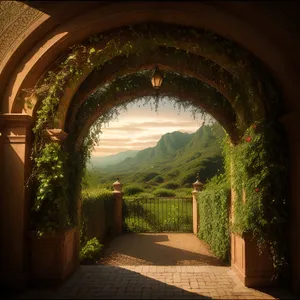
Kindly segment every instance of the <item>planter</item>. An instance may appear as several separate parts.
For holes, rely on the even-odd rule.
[[[41,286],[45,285],[49,286],[60,284],[73,273],[78,265],[78,248],[77,244],[78,236],[76,228],[51,234],[45,234],[41,237],[38,237],[34,231],[30,233],[30,253],[31,278],[32,284]]]
[[[272,261],[270,257],[270,251],[264,251],[260,255],[256,239],[253,239],[250,235],[246,235],[242,237],[233,233],[231,235],[231,267],[232,269],[243,283],[246,287],[264,287],[271,286],[277,283],[275,280],[271,280],[274,274],[274,270]]]

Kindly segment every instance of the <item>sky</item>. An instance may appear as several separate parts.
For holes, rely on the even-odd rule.
[[[100,134],[100,142],[94,149],[91,156],[106,156],[116,154],[128,150],[141,150],[146,148],[155,146],[163,134],[170,132],[177,131],[192,133],[196,131],[202,125],[203,121],[199,118],[194,119],[189,109],[185,111],[183,109],[174,108],[172,103],[166,99],[164,104],[160,104],[157,113],[154,108],[151,110],[150,102],[147,106],[141,106],[142,102],[129,105],[127,111],[121,111],[121,113],[116,120],[110,122],[108,126],[102,128],[102,134]]]

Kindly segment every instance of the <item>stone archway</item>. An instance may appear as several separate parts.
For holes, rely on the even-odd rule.
[[[284,47],[275,47],[275,54],[269,55],[268,50],[272,50],[272,38],[266,39],[261,35],[254,25],[250,26],[235,16],[234,11],[239,9],[233,7],[230,13],[220,10],[221,4],[218,8],[204,4],[190,4],[183,9],[183,3],[176,4],[175,8],[171,9],[169,4],[148,3],[126,6],[114,3],[110,5],[106,5],[87,12],[80,22],[74,18],[64,24],[59,28],[53,31],[42,41],[41,36],[41,31],[51,28],[51,17],[42,16],[45,19],[40,19],[38,14],[33,15],[38,20],[32,28],[27,28],[29,39],[19,42],[20,50],[40,39],[39,43],[24,59],[15,70],[15,75],[19,74],[17,79],[13,76],[9,78],[8,74],[12,74],[8,69],[10,65],[17,64],[12,61],[19,55],[15,52],[6,62],[3,66],[7,77],[3,82],[10,82],[7,86],[3,97],[1,118],[2,122],[2,134],[5,139],[3,150],[3,176],[10,178],[7,187],[2,187],[3,196],[12,199],[12,203],[18,203],[19,199],[26,199],[26,195],[22,189],[26,176],[26,168],[16,160],[17,157],[24,162],[29,150],[25,145],[30,145],[28,140],[30,129],[30,117],[20,113],[24,107],[17,105],[16,97],[23,88],[34,86],[41,75],[58,56],[65,51],[66,47],[72,44],[72,39],[80,39],[98,31],[111,28],[115,28],[126,23],[138,23],[142,21],[163,21],[171,24],[175,18],[179,24],[191,25],[197,27],[206,27],[224,36],[228,36],[227,28],[232,28],[232,39],[246,45],[271,68],[283,87],[283,95],[287,108],[297,107],[297,103],[292,99],[297,99],[297,95],[293,90],[293,81],[297,83],[297,71],[292,67],[288,57],[284,51]],[[11,227],[15,230],[18,242],[15,246],[15,266],[12,274],[21,274],[24,269],[24,244],[22,236],[26,227],[26,218],[21,217],[19,225],[14,225],[16,220],[9,220],[3,225],[4,231]],[[293,139],[298,133],[294,131],[296,126],[288,125],[296,122],[297,118],[293,114],[282,119],[287,123]],[[299,196],[296,180],[292,187],[293,206],[297,208]],[[13,194],[9,194],[9,188],[15,186],[15,174],[19,169],[18,186]],[[295,255],[294,279],[296,288],[299,274],[297,264],[298,260]],[[194,13],[195,11],[208,14],[214,17],[209,20],[206,18],[202,19]],[[292,142],[292,160],[297,160],[297,145]],[[111,17],[117,13],[121,14],[123,9],[123,21],[113,21]],[[292,170],[295,179],[299,175],[299,167],[295,164]],[[97,15],[99,11],[108,18],[97,21]],[[261,43],[251,43],[249,36],[257,38]],[[285,78],[287,73],[282,70],[286,67],[289,73],[290,80]],[[294,247],[294,253],[297,253],[298,242],[297,238]],[[282,59],[279,64],[274,62],[279,55]],[[23,216],[26,205],[19,212],[19,216]],[[295,220],[293,232],[297,233],[297,224]],[[224,26],[227,20],[231,20],[229,27]],[[7,161],[11,162],[16,169],[9,167]],[[97,22],[101,23],[103,27],[96,27]],[[221,18],[214,24],[212,22],[219,17]],[[44,60],[46,54],[50,60]],[[273,31],[269,30],[269,38]],[[19,72],[25,64],[26,68]],[[234,26],[240,29],[234,31]],[[152,13],[159,11],[158,15]],[[42,44],[46,47],[39,48]],[[76,9],[72,12],[76,15]],[[273,45],[277,43],[273,39]],[[4,206],[5,209],[12,206]],[[55,11],[52,7],[53,16]],[[51,9],[51,5],[46,9]],[[165,19],[166,14],[169,19]],[[250,34],[246,38],[246,33]],[[63,30],[63,28],[72,30]]]
[[[187,89],[181,88],[176,90],[177,85],[181,82],[189,82],[185,74],[179,79],[165,72],[170,77],[169,86],[165,84],[166,90],[162,89],[162,94],[184,97],[197,106],[202,106],[220,121],[231,136],[233,142],[237,142],[248,126],[253,122],[258,121],[266,115],[271,121],[275,114],[270,114],[265,103],[266,99],[276,105],[272,95],[267,88],[263,88],[262,84],[270,84],[256,72],[254,60],[247,52],[224,42],[218,37],[205,32],[198,32],[190,28],[169,26],[154,24],[141,24],[136,27],[122,28],[117,31],[109,32],[103,36],[92,37],[89,43],[84,42],[80,45],[74,47],[65,59],[54,64],[54,69],[44,81],[35,90],[31,98],[38,100],[33,103],[38,109],[33,111],[36,118],[34,130],[36,137],[42,136],[45,129],[49,131],[60,131],[64,129],[66,116],[72,104],[78,112],[75,119],[79,120],[80,124],[69,124],[69,137],[65,140],[70,152],[74,146],[80,148],[91,124],[109,108],[113,107],[125,101],[122,93],[130,97],[137,97],[149,93],[149,78],[129,75],[120,78],[118,84],[122,84],[122,80],[127,80],[128,86],[122,87],[115,86],[116,90],[109,98],[104,106],[94,101],[94,106],[90,106],[90,101],[76,97],[75,104],[73,99],[77,91],[84,82],[88,80],[89,75],[92,71],[98,69],[104,81],[100,90],[104,89],[104,93],[108,92],[110,87],[104,88],[108,79],[102,69],[107,62],[111,63],[119,55],[126,64],[126,58],[132,54],[139,56],[145,53],[156,54],[157,49],[162,45],[172,48],[178,48],[187,52],[192,52],[192,60],[196,54],[198,62],[209,67],[205,72],[212,76],[217,87],[228,99],[222,98],[221,94],[203,85],[204,98],[200,94],[196,86],[189,85]],[[243,253],[253,246],[243,239],[234,240],[233,262],[241,268],[236,270],[246,285],[262,284],[265,280],[269,280],[269,275],[249,277],[258,270],[259,266],[252,268],[250,274],[245,266],[245,259],[236,260],[238,250]],[[132,68],[124,66],[123,74],[139,71]],[[38,157],[43,150],[43,143],[38,150],[32,155]],[[108,77],[110,85],[118,81],[112,78],[118,75]],[[160,33],[159,26],[166,27],[165,34]],[[194,73],[196,78],[201,78],[201,70]],[[254,252],[247,259],[258,259]],[[178,38],[184,33],[185,39]],[[201,62],[202,56],[206,57],[204,62]],[[233,57],[229,54],[236,51]],[[180,59],[183,53],[179,51]],[[228,96],[230,89],[232,97]],[[89,89],[96,89],[92,85]],[[216,49],[212,46],[217,43]],[[195,84],[196,79],[191,79]],[[244,98],[239,101],[239,96]],[[175,94],[169,92],[175,90]],[[130,93],[131,89],[135,92]],[[45,189],[41,187],[37,189]]]

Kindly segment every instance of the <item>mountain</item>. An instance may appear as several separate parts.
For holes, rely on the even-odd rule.
[[[127,150],[114,155],[105,156],[101,157],[93,156],[90,161],[87,165],[88,169],[90,170],[95,168],[96,169],[100,167],[106,167],[110,165],[116,164],[126,159],[127,158],[133,157],[140,151],[138,150]]]
[[[118,175],[130,182],[146,182],[157,179],[166,181],[170,180],[177,181],[183,186],[188,186],[195,181],[197,172],[200,174],[200,180],[204,182],[219,172],[223,172],[223,159],[220,141],[224,136],[224,131],[218,123],[211,125],[203,125],[194,133],[190,134],[177,131],[163,135],[155,147],[151,147],[140,151],[133,157],[128,157],[124,160],[116,164],[101,168],[97,170],[98,173],[97,178],[101,178],[101,182],[105,182],[107,177],[110,181]]]
[[[176,151],[184,147],[191,140],[192,136],[191,134],[179,132],[178,130],[174,132],[165,134],[160,139],[155,147],[150,147],[143,150],[139,151],[135,157],[128,158],[124,161],[116,165],[115,168],[122,169],[126,169],[147,164],[150,162],[153,163],[158,163],[163,162],[167,160],[176,155]]]

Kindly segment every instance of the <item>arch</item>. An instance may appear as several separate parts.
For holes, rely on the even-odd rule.
[[[282,84],[283,91],[289,106],[298,104],[298,96],[293,88],[297,83],[298,77],[288,57],[283,54],[284,50],[276,45],[278,38],[271,37],[271,32],[262,30],[262,16],[259,23],[249,17],[247,22],[237,16],[244,14],[243,9],[235,5],[194,3],[175,3],[147,2],[127,5],[119,3],[102,4],[82,14],[82,10],[78,16],[55,28],[31,51],[23,61],[26,66],[26,70],[21,66],[15,70],[15,74],[19,74],[17,82],[11,82],[7,87],[2,108],[3,112],[20,112],[21,107],[12,108],[17,96],[22,88],[32,87],[36,81],[55,59],[74,43],[84,39],[91,34],[126,25],[142,22],[154,22],[175,23],[189,26],[206,28],[223,36],[237,42],[253,53],[267,65]],[[249,15],[253,14],[257,15],[257,11],[249,6]],[[267,10],[262,10],[260,15],[264,15]]]
[[[220,84],[216,84],[220,90],[224,90],[226,86],[224,80],[233,78],[234,85],[239,85],[239,88],[243,87],[241,93],[245,98],[243,103],[238,99],[240,90],[233,94],[234,99],[229,100],[237,111],[238,126],[242,121],[248,125],[256,119],[261,119],[265,115],[264,102],[266,95],[259,77],[254,68],[254,60],[248,52],[224,41],[219,37],[205,31],[196,31],[193,29],[182,27],[178,27],[171,25],[164,25],[165,30],[163,35],[157,24],[139,24],[135,28],[131,27],[111,32],[106,35],[93,37],[90,42],[82,45],[76,46],[66,59],[55,69],[58,69],[56,77],[52,81],[46,83],[49,89],[49,97],[59,97],[58,106],[58,128],[64,129],[64,120],[72,99],[80,86],[93,70],[95,68],[101,68],[106,62],[125,54],[127,58],[130,54],[142,55],[146,52],[151,54],[155,53],[158,47],[163,46],[170,48],[181,49],[188,53],[192,53],[194,59],[199,56],[198,61],[210,68],[213,69],[215,74],[226,73],[222,76],[215,75]],[[55,87],[58,81],[62,82],[62,86]],[[75,80],[72,77],[74,73],[79,74]],[[62,91],[60,97],[54,94]],[[233,89],[233,86],[229,85],[227,89]],[[222,84],[224,88],[219,88]],[[247,102],[251,104],[245,106]],[[241,84],[237,84],[240,80]]]
[[[0,86],[1,112],[8,113],[21,113],[23,108],[21,89],[34,87],[46,72],[51,69],[60,56],[68,51],[69,46],[83,41],[92,34],[106,32],[130,25],[148,22],[161,22],[167,24],[176,24],[200,28],[205,28],[239,44],[261,61],[275,80],[283,96],[284,106],[281,115],[287,111],[292,113],[284,118],[290,135],[290,152],[292,159],[291,187],[293,219],[293,248],[294,286],[299,290],[300,267],[299,252],[298,221],[300,192],[298,183],[299,179],[299,144],[297,140],[300,134],[296,131],[299,121],[297,114],[300,110],[300,104],[296,87],[300,79],[298,56],[299,44],[296,40],[296,31],[293,22],[288,20],[289,16],[293,16],[291,3],[290,10],[281,10],[284,6],[272,3],[268,4],[240,3],[198,3],[186,2],[176,3],[157,1],[153,2],[110,3],[102,2],[96,7],[88,8],[83,12],[79,10],[66,13],[66,17],[62,20],[53,8],[48,15],[38,19],[20,36],[11,49],[13,53],[8,53],[4,60],[5,66],[1,63]],[[7,185],[4,195],[8,202],[13,198],[9,191],[14,186],[13,179],[7,178]],[[18,259],[12,258],[16,262],[11,269],[23,270],[23,258]],[[3,169],[3,174],[11,174],[4,171],[14,167],[7,163]],[[22,250],[24,244],[16,242],[13,246]],[[15,212],[18,219],[23,220],[20,210]],[[20,145],[20,157],[26,152]],[[43,9],[43,4],[28,3],[28,5],[40,5]],[[26,145],[26,151],[30,150],[31,143]],[[71,93],[68,100],[76,100]],[[5,152],[4,162],[10,156]],[[14,233],[14,226],[7,226]],[[258,91],[264,88],[263,84],[258,87]],[[17,103],[19,95],[22,101]],[[85,78],[82,78],[82,87],[84,83]],[[269,103],[269,99],[265,99],[265,103]],[[2,115],[3,120],[7,117]],[[16,201],[11,203],[21,203]]]
[[[159,68],[162,70],[173,71],[200,80],[214,88],[218,91],[230,102],[241,121],[245,121],[248,111],[246,101],[243,101],[243,97],[247,97],[237,81],[225,71],[221,71],[219,66],[210,67],[209,62],[202,58],[192,54],[188,54],[182,51],[163,48],[158,51],[157,55],[159,62]],[[94,92],[103,85],[115,79],[116,77],[134,73],[143,70],[153,70],[155,66],[153,62],[153,56],[150,52],[149,55],[138,59],[135,54],[127,57],[117,57],[104,64],[101,69],[92,71],[86,78],[77,91],[71,102],[69,111],[61,108],[60,115],[60,122],[58,127],[68,131],[70,130],[75,117],[78,110],[90,94]],[[238,94],[240,97],[241,101],[235,101]],[[66,119],[67,113],[69,114],[67,121]],[[243,125],[237,120],[240,126]]]
[[[141,97],[148,96],[155,96],[153,88],[150,83],[149,76],[128,75],[114,81],[114,85],[98,95],[96,91],[93,97],[89,97],[79,110],[74,121],[70,126],[70,130],[69,135],[78,150],[93,123],[110,109],[114,107]],[[203,109],[214,117],[221,124],[231,137],[232,141],[237,142],[240,136],[240,132],[236,127],[236,114],[226,99],[214,89],[203,84],[200,90],[201,85],[198,80],[186,78],[182,76],[170,73],[165,79],[164,85],[160,89],[160,97],[164,96],[174,98],[179,98],[196,107]],[[176,88],[178,81],[182,81],[188,83],[185,88],[179,86]],[[131,82],[134,84],[128,88],[124,87],[124,82]],[[211,98],[216,103],[213,107],[211,104]],[[119,88],[115,89],[117,85]],[[75,136],[75,141],[73,140]]]

